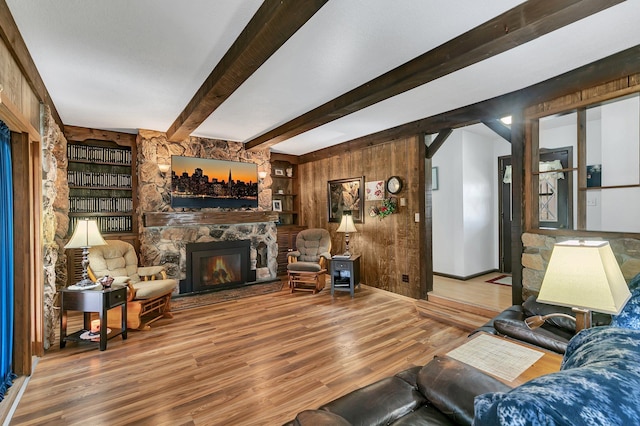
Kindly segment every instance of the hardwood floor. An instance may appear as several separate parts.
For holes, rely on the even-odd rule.
[[[129,339],[123,342],[119,336],[109,341],[107,351],[99,352],[96,347],[68,345],[65,349],[53,348],[40,360],[10,424],[15,425],[278,425],[290,420],[301,410],[314,408],[348,392],[412,366],[425,364],[437,353],[444,352],[466,340],[467,332],[420,316],[415,311],[414,300],[363,285],[352,300],[347,292],[331,297],[328,287],[317,295],[284,291],[175,312],[173,320],[159,320],[149,332],[129,332]]]
[[[486,281],[505,274],[495,272],[463,281],[436,275],[434,275],[434,283],[433,294],[439,296],[496,310],[498,313],[512,305],[512,289],[510,286],[488,283]]]

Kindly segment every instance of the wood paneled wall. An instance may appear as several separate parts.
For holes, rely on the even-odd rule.
[[[2,94],[14,104],[35,129],[40,129],[40,104],[9,50],[2,40],[0,40],[0,84],[2,87]]]
[[[327,181],[331,180],[364,176],[364,182],[386,180],[395,174],[403,179],[403,189],[396,197],[406,199],[406,206],[399,206],[397,212],[381,220],[368,215],[369,208],[381,201],[365,201],[364,223],[356,225],[358,232],[350,235],[350,252],[361,255],[361,281],[368,285],[414,298],[420,298],[420,279],[422,259],[420,251],[421,227],[414,219],[417,212],[424,217],[424,197],[419,197],[422,190],[420,173],[424,173],[424,158],[421,154],[418,136],[397,140],[352,151],[346,150],[342,154],[299,165],[301,203],[301,224],[329,230],[332,236],[332,254],[344,252],[344,235],[335,232],[339,224],[328,222]],[[402,275],[408,275],[408,282],[402,282]]]

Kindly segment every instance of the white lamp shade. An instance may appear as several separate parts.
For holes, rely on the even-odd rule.
[[[538,298],[539,302],[571,307],[581,308],[615,315],[619,314],[630,297],[630,291],[608,242],[596,241],[568,241],[555,245],[543,281]]]
[[[353,219],[352,215],[347,214],[343,214],[340,224],[337,230],[337,232],[349,233],[353,233],[357,232],[357,230],[353,221]]]
[[[259,179],[265,179],[267,175],[267,172],[265,171],[259,171],[258,174]]]
[[[87,220],[83,219],[78,221],[73,234],[69,242],[65,245],[64,249],[75,248],[80,248],[98,246],[107,244],[101,235],[95,220]]]

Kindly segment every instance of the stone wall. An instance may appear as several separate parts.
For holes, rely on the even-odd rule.
[[[268,266],[257,270],[257,280],[263,280],[276,277],[277,263],[276,223],[227,224],[153,227],[144,227],[144,213],[174,211],[170,204],[170,172],[162,173],[159,165],[170,165],[172,155],[176,155],[227,160],[252,162],[257,164],[260,171],[265,171],[270,175],[270,158],[268,150],[253,152],[246,151],[242,143],[191,137],[181,142],[169,142],[164,133],[147,130],[140,130],[137,140],[138,196],[139,203],[138,214],[141,264],[146,265],[165,265],[169,276],[178,279],[184,279],[186,275],[186,244],[193,242],[204,242],[248,239],[252,241],[252,265],[256,254],[255,248],[262,242],[267,246]],[[259,210],[271,210],[271,196],[270,179],[266,179],[259,187]],[[222,209],[199,209],[197,211],[219,211]],[[233,211],[229,211],[229,215],[233,215]]]
[[[555,243],[573,239],[577,237],[556,237],[545,235],[529,233],[523,233],[522,238],[524,249],[522,257],[523,273],[523,300],[532,295],[537,295],[538,293]],[[613,252],[620,265],[623,274],[626,280],[629,281],[640,272],[640,240],[628,238],[613,239],[597,238],[587,238],[590,240],[600,240],[609,241]]]
[[[47,350],[54,342],[59,313],[57,309],[57,290],[66,285],[67,278],[66,259],[64,248],[69,224],[68,211],[67,157],[66,155],[67,141],[63,133],[52,117],[49,107],[44,105],[42,145],[42,168],[43,216],[44,286],[44,346]]]

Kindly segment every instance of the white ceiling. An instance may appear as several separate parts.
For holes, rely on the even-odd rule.
[[[167,131],[262,3],[258,0],[55,0],[6,0],[52,99],[65,125],[134,132],[140,129]],[[519,4],[521,0],[458,0],[440,1],[394,0],[330,0],[192,134],[198,136],[235,141],[248,141],[428,51]],[[639,44],[640,34],[636,27],[640,16],[640,1],[628,1],[505,52],[275,145],[273,151],[300,155],[520,89]]]

